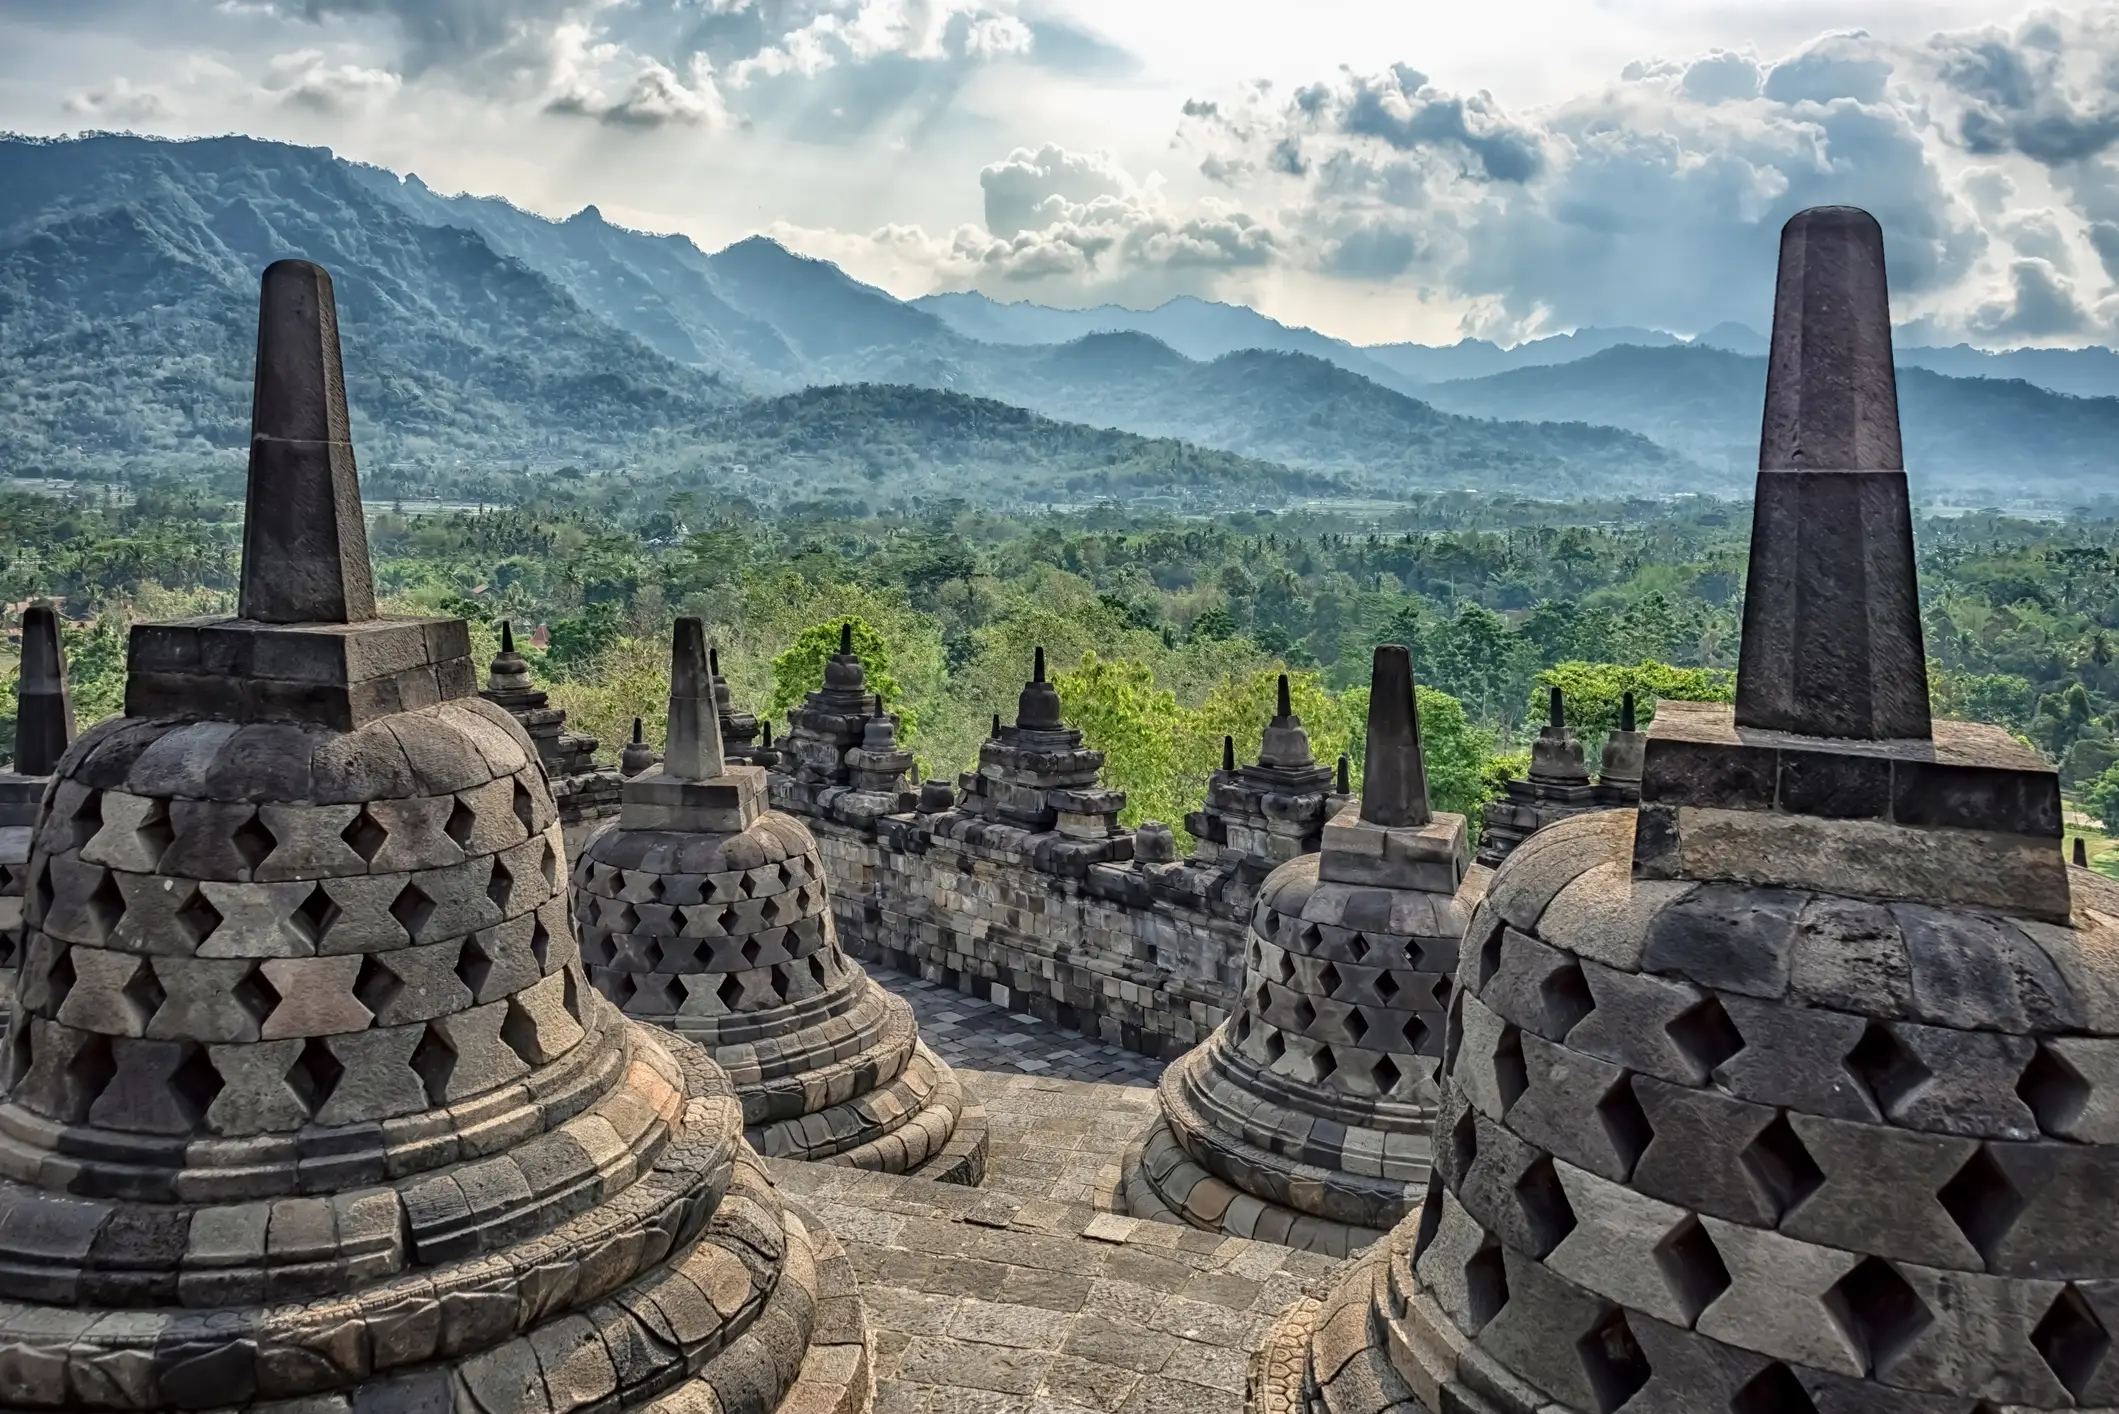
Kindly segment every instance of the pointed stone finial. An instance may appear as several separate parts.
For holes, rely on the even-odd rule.
[[[1628,691],[1622,696],[1619,730],[1626,732],[1633,732],[1637,730],[1637,714],[1635,693]]]
[[[1000,714],[996,711],[992,717],[990,739],[997,739],[1001,736],[1002,726]]]
[[[710,675],[717,677],[721,675],[718,663],[718,648],[709,647],[708,652]]]
[[[2074,838],[2073,845],[2073,864],[2079,867],[2088,867],[2089,861],[2085,838],[2079,835]]]
[[[1275,725],[1285,725],[1292,717],[1291,699],[1289,678],[1286,673],[1278,674]]]
[[[1336,793],[1342,795],[1350,794],[1350,757],[1343,753],[1337,758],[1336,779]]]
[[[511,623],[507,620],[501,620],[500,652],[504,654],[514,654],[516,650],[512,634]]]
[[[636,715],[633,719],[631,741],[633,745],[644,745],[644,734],[643,719]]]
[[[1783,228],[1735,706],[1736,725],[1812,736],[1868,740],[1927,739],[1932,733],[1909,504],[1900,439],[1882,231],[1871,215],[1852,207],[1822,207],[1799,213]]]
[[[760,719],[761,733],[761,745],[763,749],[771,749],[773,744],[772,731],[769,719]]]
[[[49,776],[74,736],[74,721],[66,675],[58,615],[49,605],[32,605],[23,612],[14,773],[25,777]]]
[[[350,623],[371,620],[377,613],[346,400],[333,289],[324,269],[306,261],[282,260],[267,268],[262,279],[243,553],[238,613],[241,618],[268,623]]]
[[[1374,650],[1368,719],[1366,762],[1359,820],[1383,827],[1426,826],[1432,819],[1420,743],[1418,713],[1410,653],[1403,645],[1385,644]]]
[[[1566,725],[1564,699],[1562,689],[1557,686],[1549,687],[1547,726],[1555,732],[1564,730]]]
[[[1223,742],[1222,763],[1220,768],[1224,771],[1235,771],[1236,765],[1233,742],[1233,736],[1225,734]]]
[[[708,667],[703,622],[697,617],[682,617],[674,622],[668,722],[664,774],[675,779],[698,781],[718,778],[725,773],[721,734]]]
[[[1040,645],[1035,651],[1032,679],[1026,685],[1019,699],[1017,727],[1035,730],[1060,730],[1063,726],[1060,700],[1056,689],[1046,678],[1044,649]]]
[[[839,649],[839,655],[844,656],[853,655],[852,626],[850,621],[842,622]]]

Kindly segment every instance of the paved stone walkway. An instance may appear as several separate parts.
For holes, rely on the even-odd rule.
[[[874,1344],[878,1414],[1229,1414],[1241,1409],[1247,1364],[1277,1316],[1304,1293],[1322,1294],[1344,1264],[1315,1254],[1101,1212],[1090,1205],[785,1160],[771,1160],[774,1180],[790,1200],[831,1230],[850,1253]]]
[[[881,984],[911,1002],[923,1039],[950,1065],[960,1069],[1058,1077],[1074,1080],[1152,1087],[1166,1063],[1072,1032],[991,1002],[976,999],[913,976],[866,961],[863,967]]]
[[[881,984],[911,1001],[924,1040],[957,1070],[985,1108],[990,1128],[985,1190],[1122,1212],[1121,1161],[1128,1146],[1141,1141],[1157,1114],[1154,1085],[1165,1063],[1084,1037],[1039,1020],[872,964],[863,964]]]

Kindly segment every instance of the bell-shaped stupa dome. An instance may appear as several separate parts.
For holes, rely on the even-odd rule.
[[[741,1102],[704,1050],[628,1021],[587,983],[573,940],[559,824],[533,745],[507,711],[478,697],[463,621],[378,617],[374,604],[329,277],[315,265],[285,260],[264,274],[239,617],[135,626],[123,717],[90,729],[57,762],[29,864],[25,959],[0,1110],[0,1308],[8,1405],[97,1411],[299,1406],[320,1409],[718,1408],[833,1407],[829,1384],[866,1388],[859,1310],[841,1254],[784,1210],[741,1134]]]

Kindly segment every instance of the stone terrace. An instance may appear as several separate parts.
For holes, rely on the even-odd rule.
[[[1301,1295],[1326,1288],[1344,1264],[1296,1250],[1125,1217],[1119,1187],[1122,1158],[1153,1120],[1160,1063],[897,972],[870,966],[876,980],[910,1001],[929,1043],[964,1075],[987,1109],[991,1145],[985,1185],[976,1189],[834,1167],[774,1160],[769,1166],[783,1193],[840,1238],[857,1270],[873,1340],[878,1388],[874,1414],[1137,1414],[1239,1410],[1249,1361],[1277,1315]]]

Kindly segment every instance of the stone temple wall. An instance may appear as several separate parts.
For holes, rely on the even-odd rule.
[[[845,823],[787,798],[775,776],[775,805],[803,815],[815,835],[832,879],[841,941],[855,956],[924,977],[1136,1051],[1171,1059],[1203,1041],[1227,1016],[1243,978],[1249,893],[1238,881],[1188,863],[1097,864],[1078,877],[1042,870],[1021,852],[937,835],[929,816],[897,814],[867,825]]]

